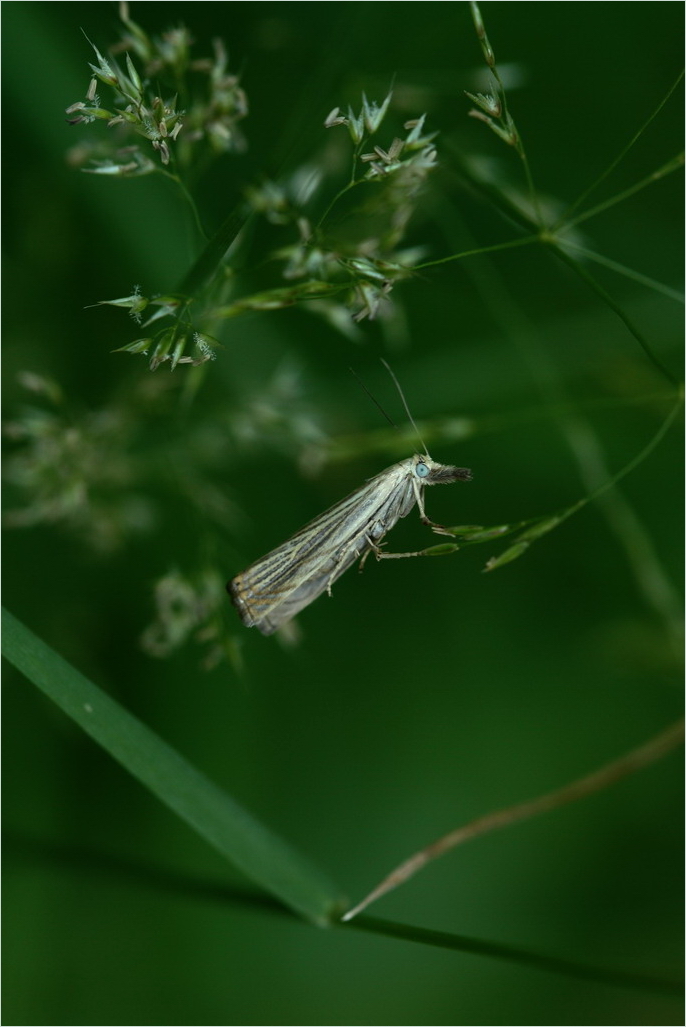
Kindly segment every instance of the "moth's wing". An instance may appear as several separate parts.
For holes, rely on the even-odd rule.
[[[350,546],[347,552],[339,558],[332,558],[323,565],[318,573],[305,581],[288,596],[273,608],[268,614],[255,624],[264,635],[272,634],[283,624],[290,620],[328,589],[360,557],[371,548],[366,538],[358,536],[355,544]]]
[[[249,567],[230,582],[228,589],[241,618],[247,626],[255,626],[267,635],[315,599],[353,563],[369,546],[368,539],[375,541],[383,536],[401,516],[405,515],[414,503],[412,487],[407,474],[406,460],[383,472],[308,524],[286,542]]]

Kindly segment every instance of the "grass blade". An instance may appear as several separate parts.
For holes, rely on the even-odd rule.
[[[543,953],[538,953],[506,944],[384,920],[366,915],[362,915],[356,919],[346,923],[345,927],[426,945],[498,958],[530,967],[615,986],[636,988],[647,991],[662,992],[669,995],[681,996],[683,992],[683,982],[674,979],[607,967],[598,967]]]
[[[345,907],[343,898],[322,872],[239,805],[140,721],[92,683],[3,608],[2,613],[2,654],[133,775],[246,875],[288,906],[313,922],[324,926]]]

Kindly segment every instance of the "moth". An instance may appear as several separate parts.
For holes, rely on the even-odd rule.
[[[424,490],[426,486],[471,480],[471,470],[436,463],[425,453],[414,455],[384,470],[301,529],[289,539],[236,576],[226,587],[242,621],[248,627],[255,626],[264,635],[271,634],[290,620],[325,591],[330,595],[333,584],[359,557],[363,564],[371,551],[379,559],[411,557],[421,553],[386,553],[380,548],[384,537],[417,503],[421,521],[439,534],[448,534],[444,528],[429,519],[424,508]]]

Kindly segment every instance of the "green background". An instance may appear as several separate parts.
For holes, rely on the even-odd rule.
[[[251,448],[232,444],[214,483],[242,513],[218,530],[193,509],[173,476],[200,424],[212,445],[233,416],[282,367],[294,368],[307,409],[331,438],[378,430],[380,417],[347,371],[351,363],[396,421],[404,415],[378,356],[390,358],[416,418],[473,417],[477,430],[462,442],[432,442],[434,459],[473,468],[474,482],[427,494],[428,513],[441,522],[491,525],[555,512],[588,492],[540,382],[553,381],[594,436],[613,474],[646,445],[667,413],[670,390],[619,320],[582,282],[545,252],[529,248],[450,264],[395,287],[406,325],[399,337],[364,322],[363,345],[354,345],[300,308],[232,321],[196,404],[179,414],[184,368],[175,370],[165,415],[145,421],[132,446],[134,457],[167,440],[169,465],[148,484],[158,512],[153,530],[104,555],[56,523],[6,533],[4,551],[5,604],[26,624],[279,833],[325,868],[354,901],[414,850],[470,819],[564,785],[650,738],[678,715],[681,678],[661,619],[631,567],[647,565],[641,543],[628,546],[597,505],[589,506],[509,566],[485,576],[482,565],[503,546],[471,548],[443,560],[391,561],[348,575],[301,617],[303,640],[291,650],[240,626],[227,601],[224,632],[241,653],[243,672],[226,662],[207,674],[192,643],[165,661],[141,653],[138,636],[153,617],[152,584],[173,567],[191,571],[209,550],[227,579],[398,456],[391,447],[305,474],[278,432]],[[5,1022],[19,1024],[659,1024],[683,1022],[673,1000],[384,938],[311,927],[203,892],[202,883],[244,881],[12,670],[5,667]],[[112,182],[68,169],[63,154],[83,129],[66,126],[64,108],[84,95],[90,51],[81,31],[103,49],[118,31],[114,4],[3,4],[4,126],[5,418],[17,418],[26,399],[15,378],[23,370],[57,379],[75,417],[110,405],[150,374],[143,359],[110,352],[132,338],[131,326],[116,309],[84,309],[102,298],[170,290],[191,262],[185,215],[174,189],[151,179]],[[408,241],[428,244],[433,258],[514,238],[518,232],[452,173],[451,158],[484,158],[521,189],[517,158],[466,113],[482,60],[466,3],[383,3],[133,4],[131,15],[153,34],[180,20],[192,27],[200,54],[220,34],[250,99],[246,155],[221,160],[202,189],[203,217],[217,226],[252,179],[289,171],[316,153],[329,109],[384,96],[392,80],[440,132],[437,197],[412,226]],[[678,757],[673,757],[577,805],[472,842],[433,865],[374,909],[378,916],[622,969],[675,975],[680,967],[681,840]],[[673,3],[491,3],[482,10],[499,63],[522,80],[509,96],[541,196],[569,203],[606,168],[662,99],[680,71],[683,6]],[[671,287],[680,285],[681,184],[674,174],[583,225],[585,245]],[[680,446],[675,431],[620,487],[671,588],[681,575]],[[678,377],[680,309],[671,299],[620,276],[590,267]],[[592,202],[614,195],[663,165],[679,148],[682,114],[677,93]],[[433,541],[413,515],[389,537],[389,550],[414,549]]]

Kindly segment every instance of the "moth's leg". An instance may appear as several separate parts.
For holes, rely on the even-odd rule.
[[[442,525],[432,521],[426,514],[424,506],[423,495],[423,488],[418,484],[416,480],[412,479],[412,484],[420,515],[421,522],[427,526],[431,527],[434,532],[441,535],[447,535],[452,537],[451,533]],[[417,555],[415,554],[406,554],[409,555]]]
[[[341,549],[337,556],[327,582],[326,591],[330,597],[332,594],[332,586],[340,570],[341,566],[345,564],[351,549],[354,550],[359,543],[359,536],[353,538],[350,542]],[[354,562],[355,557],[354,555],[350,563]]]
[[[359,565],[358,569],[359,573],[362,573],[366,561],[372,551],[375,551],[377,554],[377,559],[379,550],[372,544],[365,552],[362,556]]]
[[[391,559],[412,557],[416,557],[424,555],[424,551],[420,551],[403,553],[395,553],[383,552],[378,549],[375,553],[377,560],[386,559]]]
[[[426,523],[430,525],[433,531],[437,534],[454,538],[454,535],[449,529],[442,525],[427,521]]]
[[[376,559],[379,560],[387,558],[400,558],[422,556],[422,551],[403,553],[390,553],[382,551],[381,546],[386,543],[378,544],[374,542],[366,535],[366,539],[370,547],[361,559],[360,567],[361,571],[364,563],[371,552],[374,552]]]
[[[332,586],[335,579],[337,571],[343,561],[344,550],[339,556],[334,565],[328,580],[326,587],[327,596],[332,596]]]
[[[378,560],[382,555],[381,548],[385,543],[381,542],[388,529],[385,521],[381,519],[372,524],[368,531],[363,534],[362,539],[367,546],[366,550],[362,555],[359,566],[359,572],[361,573],[368,558],[372,551]]]

